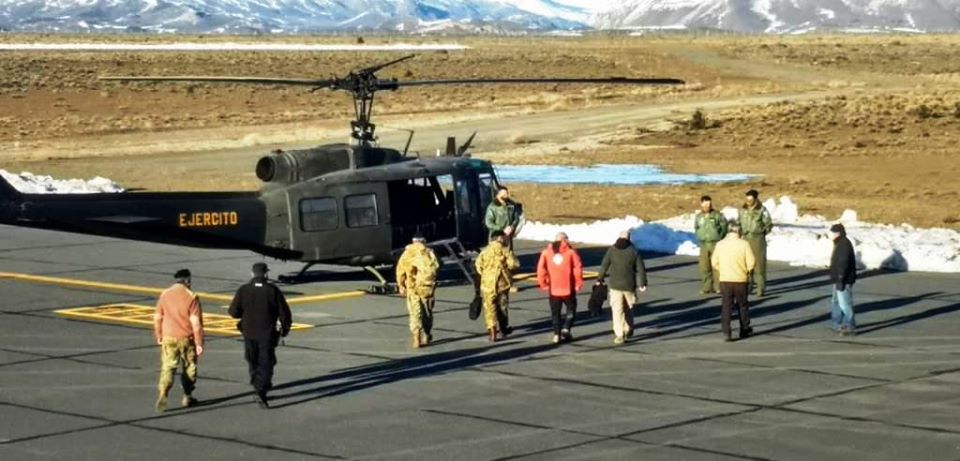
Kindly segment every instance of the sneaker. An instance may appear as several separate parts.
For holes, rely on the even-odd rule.
[[[560,342],[560,336],[555,334],[556,335],[552,335],[551,342],[554,344],[559,344]]]
[[[613,342],[618,345],[620,344],[624,344],[625,340],[623,337],[615,337],[614,341]]]
[[[564,327],[561,331],[561,337],[566,341],[570,341],[573,339],[570,330]]]
[[[181,401],[182,408],[183,407],[191,407],[196,406],[199,402],[197,399],[189,395],[184,395]]]
[[[161,413],[165,411],[167,404],[167,396],[165,395],[159,395],[157,400],[155,404],[155,408],[157,412],[161,412]]]

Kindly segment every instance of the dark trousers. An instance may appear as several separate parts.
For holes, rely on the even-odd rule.
[[[723,334],[728,337],[732,334],[730,325],[732,310],[735,303],[739,312],[739,321],[741,334],[745,330],[749,328],[750,322],[748,308],[748,298],[747,283],[729,282],[720,282],[720,288],[722,300],[721,322]]]
[[[272,388],[272,378],[276,362],[275,345],[272,341],[261,341],[253,339],[245,339],[244,343],[245,347],[245,358],[248,364],[250,379],[250,383],[259,395],[265,395]]]
[[[565,297],[561,297],[549,296],[549,304],[551,312],[554,335],[561,335],[561,329],[572,329],[576,313],[577,303],[576,295],[570,295]],[[566,305],[566,312],[564,313],[562,307]]]

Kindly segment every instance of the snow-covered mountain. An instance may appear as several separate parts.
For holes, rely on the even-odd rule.
[[[131,30],[175,32],[256,32],[281,33],[372,30],[391,31],[413,31],[461,28],[467,30],[487,29],[554,30],[587,28],[593,12],[584,0],[0,0],[0,28],[11,30],[42,31]]]
[[[619,4],[597,14],[593,25],[599,28],[712,28],[752,33],[797,33],[820,30],[868,31],[873,30],[944,31],[960,31],[960,0],[622,0]]]
[[[413,32],[446,31],[481,31],[599,29],[685,29],[708,28],[754,33],[797,33],[818,30],[860,30],[960,31],[960,0],[0,0],[0,30],[49,31],[143,30],[148,31],[195,33],[239,32],[288,33],[331,31],[390,31]]]

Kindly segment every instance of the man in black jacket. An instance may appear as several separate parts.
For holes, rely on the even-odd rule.
[[[629,237],[629,231],[622,231],[613,246],[609,248],[603,259],[599,273],[600,281],[606,280],[609,290],[609,297],[612,313],[612,320],[615,344],[621,344],[634,333],[630,312],[636,301],[636,293],[647,291],[647,278],[644,263],[640,254],[632,244]]]
[[[288,334],[292,324],[291,312],[282,292],[274,285],[267,281],[268,266],[260,261],[252,266],[252,280],[239,288],[229,308],[229,313],[232,317],[241,319],[238,326],[244,336],[245,358],[248,363],[251,385],[255,388],[257,403],[264,409],[269,408],[266,395],[272,386],[272,378],[276,359],[275,350],[280,338]]]
[[[838,223],[830,227],[830,235],[834,243],[830,266],[830,280],[833,285],[831,321],[833,329],[837,331],[842,335],[854,335],[856,326],[854,316],[852,293],[852,287],[856,280],[856,259],[852,244],[846,236],[844,225]]]

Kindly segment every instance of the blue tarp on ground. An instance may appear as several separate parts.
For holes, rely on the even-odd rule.
[[[743,174],[681,174],[665,173],[660,167],[653,165],[628,165],[599,164],[588,167],[534,165],[501,165],[497,167],[497,175],[502,183],[579,184],[634,185],[675,185],[707,183],[746,182],[756,176]]]

